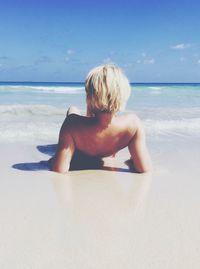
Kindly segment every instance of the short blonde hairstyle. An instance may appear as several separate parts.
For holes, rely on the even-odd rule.
[[[89,111],[94,112],[92,113],[98,112],[102,112],[115,113],[124,109],[127,101],[130,95],[131,90],[129,82],[126,76],[125,76],[120,68],[114,65],[107,64],[105,65],[99,66],[91,70],[86,78],[85,84],[85,88],[87,96],[87,103]]]

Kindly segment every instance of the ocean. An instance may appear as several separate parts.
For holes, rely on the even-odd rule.
[[[82,111],[86,110],[84,84],[82,83],[56,83],[0,82],[0,142],[14,142],[18,141],[30,143],[56,143],[58,138],[59,129],[65,117],[67,109],[70,105],[78,106]],[[131,84],[132,92],[126,108],[126,112],[135,112],[142,120],[145,127],[148,139],[154,140],[171,139],[175,136],[180,136],[180,138],[189,137],[200,137],[200,84],[183,84],[179,83],[171,84],[166,83],[156,84],[151,83],[147,84],[140,83],[138,84]]]

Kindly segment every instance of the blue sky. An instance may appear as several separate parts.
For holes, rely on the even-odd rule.
[[[177,0],[128,0],[119,1],[115,0],[90,1],[62,0],[52,1],[48,0],[44,1],[20,0],[6,1],[0,0],[0,81],[84,81],[85,76],[92,67],[104,63],[114,63],[120,66],[128,76],[130,81],[135,82],[200,82],[200,36],[199,32],[200,22],[199,12],[200,8],[200,1],[196,0],[183,1]]]

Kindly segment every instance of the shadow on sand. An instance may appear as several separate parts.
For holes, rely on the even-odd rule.
[[[79,151],[76,151],[72,159],[70,166],[70,171],[85,170],[102,170],[111,171],[126,172],[130,172],[131,167],[131,163],[128,161],[125,162],[128,167],[126,168],[119,168],[104,166],[104,162],[101,158],[89,156]],[[49,161],[41,161],[39,162],[23,163],[19,163],[12,165],[12,168],[25,171],[50,171],[50,168]],[[47,145],[39,145],[36,147],[40,152],[49,156],[50,157],[54,156],[55,153],[57,148],[57,144],[51,144]]]

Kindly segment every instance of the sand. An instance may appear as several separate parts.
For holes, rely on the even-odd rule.
[[[108,159],[107,166],[120,167],[124,169],[120,171],[92,170],[72,171],[65,175],[61,175],[45,170],[45,164],[37,163],[41,160],[48,160],[48,156],[37,149],[37,143],[29,145],[21,143],[15,144],[1,144],[1,151],[0,206],[0,268],[7,269],[39,268],[80,269],[88,268],[102,269],[106,268],[125,269],[140,268],[157,269],[190,268],[195,269],[200,268],[200,197],[199,193],[200,185],[200,147],[197,139],[192,141],[188,138],[173,138],[162,141],[148,141],[154,164],[154,173],[141,175],[132,173],[128,173],[123,161],[127,156],[127,152],[123,151],[116,156],[116,160]]]

